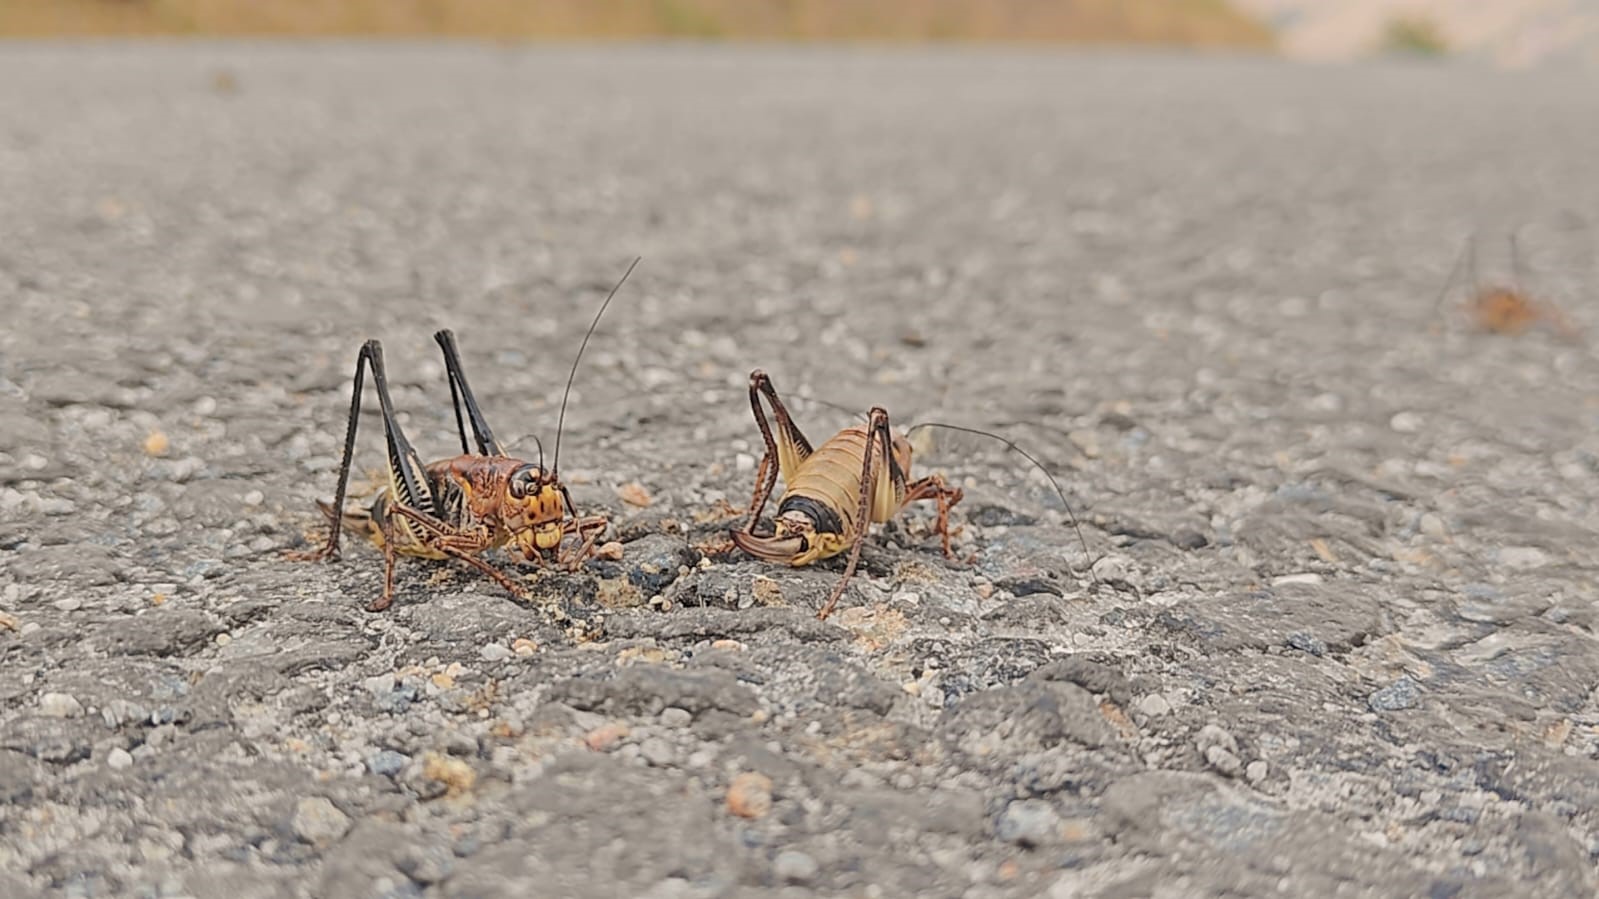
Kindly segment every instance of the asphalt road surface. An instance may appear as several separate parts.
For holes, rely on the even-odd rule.
[[[1421,66],[1302,68],[1264,60],[1030,52],[304,45],[7,45],[0,71],[0,892],[7,896],[388,897],[636,896],[1509,896],[1592,896],[1599,887],[1599,609],[1599,360],[1594,353],[1599,133],[1590,78]],[[403,560],[392,610],[363,611],[382,588],[382,554],[353,541],[337,565],[283,559],[323,533],[314,500],[332,495],[357,347],[382,338],[402,423],[427,458],[458,450],[434,328],[453,327],[491,424],[527,458],[552,449],[561,389],[588,318],[635,254],[645,258],[600,325],[577,377],[559,461],[580,509],[608,514],[623,556],[567,575],[509,562],[530,604],[460,565]],[[993,439],[920,430],[915,472],[941,471],[966,489],[948,562],[921,503],[871,541],[837,615],[813,618],[843,567],[781,568],[722,551],[722,504],[746,505],[761,444],[744,391],[752,368],[766,368],[816,442],[878,403],[899,422],[951,421],[1006,433],[1055,472],[1084,526],[1085,554],[1049,481]],[[1523,286],[1564,311],[1518,337],[1476,331],[1461,288],[1437,300],[1468,232],[1480,232],[1479,279],[1510,275],[1506,235],[1519,228]],[[356,487],[384,464],[372,397],[361,420]]]

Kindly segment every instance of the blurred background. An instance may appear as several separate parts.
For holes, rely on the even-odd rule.
[[[1178,883],[1184,896],[1428,896],[1599,896],[1599,305],[1595,0],[1,0],[0,71],[0,897],[386,895],[723,897],[786,884],[827,895],[1048,896],[1136,896]],[[389,614],[359,611],[383,588],[381,554],[351,541],[344,565],[286,563],[279,551],[318,538],[342,456],[357,347],[383,340],[397,420],[427,460],[455,453],[456,425],[433,330],[455,328],[478,400],[511,451],[535,458],[564,424],[560,471],[581,510],[610,515],[628,566],[539,582],[541,608],[519,606],[487,579],[443,565],[406,564]],[[943,473],[964,489],[953,563],[943,561],[923,502],[869,541],[843,609],[822,629],[812,619],[843,563],[790,570],[694,548],[725,533],[720,504],[747,504],[762,444],[746,391],[754,367],[765,368],[818,443],[881,404],[899,426],[939,421],[991,430],[1039,458],[1054,480],[993,438],[922,430],[912,474]],[[381,423],[368,390],[353,464],[361,502],[385,479]],[[1510,282],[1528,294],[1517,328],[1485,322],[1475,291]],[[764,818],[731,811],[735,771],[771,778]],[[606,645],[555,617],[557,599],[610,615]],[[567,379],[594,312],[635,254],[644,258]]]
[[[1599,61],[1599,3],[1594,0],[1099,0],[711,0],[191,0],[0,0],[0,34],[12,36],[126,35],[433,36],[538,39],[677,37],[693,39],[1055,42],[1267,49],[1298,59],[1337,60],[1382,54],[1462,56],[1506,66],[1583,63]]]

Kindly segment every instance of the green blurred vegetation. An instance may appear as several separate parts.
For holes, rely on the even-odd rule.
[[[1449,44],[1440,27],[1430,20],[1416,17],[1397,18],[1387,24],[1379,49],[1382,53],[1397,55],[1424,56],[1443,56],[1450,52]]]
[[[0,0],[0,36],[103,36],[107,35],[464,37],[544,39],[678,37],[717,39],[918,41],[925,40],[1015,41],[1265,47],[1271,45],[1270,31],[1223,0]]]

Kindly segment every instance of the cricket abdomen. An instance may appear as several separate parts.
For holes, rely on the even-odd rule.
[[[792,481],[784,490],[784,497],[777,507],[780,513],[793,509],[807,513],[821,533],[846,534],[855,530],[855,514],[860,510],[860,467],[867,451],[867,429],[863,427],[847,427],[807,456]],[[878,484],[886,483],[887,478],[878,477]]]

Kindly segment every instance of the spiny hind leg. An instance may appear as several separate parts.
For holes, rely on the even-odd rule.
[[[883,458],[891,466],[890,476],[902,480],[903,475],[892,461],[890,427],[887,411],[880,407],[875,407],[871,410],[867,431],[868,438],[863,450],[863,460],[857,509],[851,533],[846,536],[850,544],[850,552],[844,572],[817,617],[823,621],[830,615],[844,592],[857,567],[864,539],[869,529],[872,501],[875,495],[877,471],[873,463],[878,454],[874,449],[873,442],[877,443]]]
[[[813,453],[812,446],[797,426],[775,390],[768,375],[761,369],[750,372],[749,395],[753,415],[762,434],[765,450],[757,471],[748,520],[744,529],[746,533],[754,533],[754,529],[775,485],[778,474],[782,473],[787,481],[796,473],[783,464],[786,459],[792,459],[795,465]],[[771,406],[776,425],[776,434],[762,403],[762,396]]]
[[[472,391],[466,379],[453,332],[447,328],[434,333],[434,338],[443,353],[463,455],[470,452],[466,424],[470,423],[479,454],[489,456],[504,456],[504,450],[494,436],[483,415]],[[463,406],[468,420],[463,422]]]
[[[938,508],[936,529],[940,536],[943,554],[947,558],[953,558],[949,521],[950,510],[963,498],[963,491],[958,487],[950,487],[941,475],[933,474],[916,481],[907,486],[904,503],[908,503],[926,499],[935,499]]]
[[[423,464],[396,419],[387,381],[380,342],[374,339],[365,342],[358,354],[344,448],[334,502],[324,513],[342,514],[346,497],[360,408],[365,371],[370,370],[380,406],[390,461],[391,492],[396,509],[406,502],[430,511],[435,508]],[[304,554],[303,558],[338,559],[341,528],[334,522],[327,543],[321,550]]]
[[[337,560],[340,556],[340,542],[341,532],[339,516],[344,504],[356,437],[366,369],[372,366],[375,380],[382,376],[381,345],[377,340],[368,340],[358,352],[353,380],[353,386],[346,431],[334,502],[330,507],[319,504],[330,520],[329,538],[321,548],[309,551],[295,551],[287,554],[289,558],[302,561]]]

